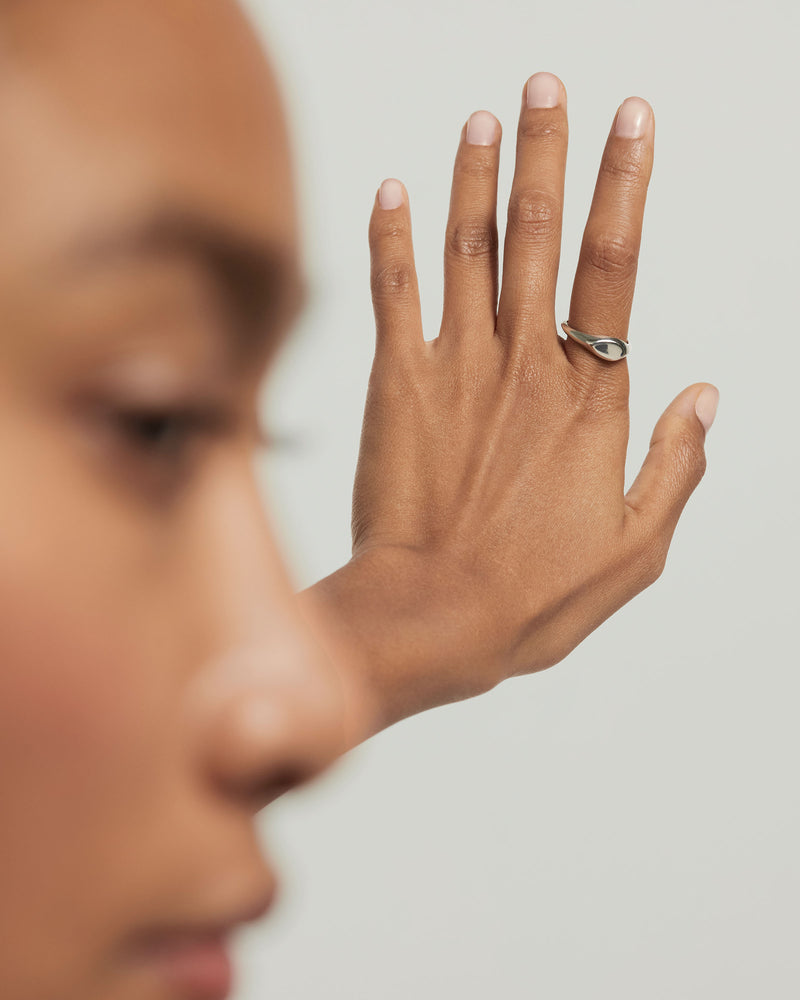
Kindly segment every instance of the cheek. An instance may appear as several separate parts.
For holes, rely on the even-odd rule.
[[[110,751],[133,732],[134,692],[126,681],[126,667],[117,644],[111,641],[112,622],[103,623],[86,610],[93,598],[74,578],[67,589],[54,573],[41,572],[35,585],[20,568],[4,564],[0,570],[0,660],[4,666],[0,678],[0,745],[5,752],[16,750],[14,772],[6,777],[18,776],[25,764],[39,769],[40,788],[58,784],[67,773],[88,782],[104,767]]]
[[[154,647],[170,637],[157,635],[159,622],[141,557],[147,541],[147,521],[133,516],[127,506],[103,486],[87,464],[77,459],[70,437],[18,424],[15,433],[0,441],[5,467],[0,479],[0,747],[16,751],[14,770],[3,774],[3,781],[18,781],[28,768],[35,772],[41,786],[56,794],[72,781],[71,791],[79,800],[81,788],[96,788],[125,757],[135,757],[144,741],[143,719],[154,720],[154,707],[165,702],[170,676],[159,669]]]
[[[5,564],[0,569],[0,757],[7,765],[0,770],[0,799],[4,804],[4,821],[0,832],[0,881],[7,888],[10,880],[22,881],[20,888],[33,897],[40,891],[50,906],[57,905],[61,878],[70,880],[83,861],[98,861],[97,850],[120,832],[113,827],[128,811],[148,770],[143,735],[156,720],[158,691],[136,661],[135,646],[125,644],[125,623],[96,615],[93,590],[76,575],[67,587],[58,573],[31,573],[36,567]],[[85,893],[70,904],[79,909]]]
[[[88,960],[86,948],[100,946],[106,929],[125,922],[119,887],[123,865],[147,870],[140,843],[168,781],[175,782],[162,763],[177,758],[168,714],[175,700],[177,684],[158,659],[151,612],[130,602],[132,594],[145,589],[144,580],[135,580],[124,529],[77,476],[66,473],[54,455],[48,479],[46,462],[32,470],[33,450],[27,462],[5,466],[17,472],[0,483],[0,800],[2,807],[0,839],[0,965],[57,974]],[[165,656],[175,652],[165,643]]]
[[[49,478],[45,461],[32,470],[19,461],[14,484],[0,491],[0,748],[16,763],[12,770],[2,772],[4,783],[36,778],[36,787],[56,795],[68,782],[79,801],[82,786],[96,784],[123,747],[133,741],[148,678],[136,665],[135,608],[122,615],[119,603],[122,570],[113,575],[115,538],[101,505],[75,474],[70,477],[54,457]],[[88,530],[94,520],[97,531]]]

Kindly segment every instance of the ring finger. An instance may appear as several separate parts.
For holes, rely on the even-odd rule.
[[[635,285],[646,195],[653,164],[654,120],[651,106],[641,99],[634,97],[626,100],[618,110],[602,159],[593,200],[583,238],[570,306],[569,325],[581,332],[626,340]],[[589,377],[611,379],[627,394],[627,362],[608,362],[598,358],[571,339],[564,342],[564,350],[577,371]]]

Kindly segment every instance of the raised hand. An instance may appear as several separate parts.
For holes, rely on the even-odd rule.
[[[438,337],[427,342],[423,335],[407,193],[399,180],[385,180],[377,194],[370,224],[371,284],[377,331],[354,494],[353,561],[312,590],[331,614],[331,627],[372,676],[383,705],[382,725],[422,709],[487,690],[506,677],[541,669],[560,661],[592,630],[661,574],[678,517],[705,470],[704,439],[719,398],[714,387],[699,382],[680,393],[658,421],[644,466],[626,494],[624,476],[628,431],[629,361],[607,361],[559,334],[555,308],[568,132],[565,89],[557,77],[539,72],[524,87],[498,297],[497,182],[501,125],[488,111],[475,112],[463,129],[456,159],[445,245],[443,318]],[[568,322],[582,332],[627,340],[645,202],[653,156],[654,121],[650,105],[638,98],[629,98],[618,110],[605,148],[575,276]]]

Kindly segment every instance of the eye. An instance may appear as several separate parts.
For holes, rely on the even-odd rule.
[[[113,415],[118,429],[128,444],[143,455],[158,460],[179,461],[186,457],[188,450],[202,439],[221,435],[230,429],[233,420],[223,411],[210,408],[173,408],[131,409],[119,411]]]
[[[104,475],[160,505],[178,498],[202,473],[216,446],[242,447],[253,450],[283,448],[282,435],[274,435],[259,424],[256,410],[244,411],[239,402],[217,397],[152,401],[125,400],[121,393],[116,398],[89,396],[79,399],[75,411],[79,415],[83,441],[91,447]]]
[[[160,459],[174,464],[186,457],[190,449],[205,439],[234,436],[237,418],[220,408],[163,407],[159,408],[122,409],[116,413],[116,422],[119,430],[129,444],[141,454],[156,460]],[[254,419],[253,447],[262,450],[293,450],[298,444],[291,435],[275,433]]]

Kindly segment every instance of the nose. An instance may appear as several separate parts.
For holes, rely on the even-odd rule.
[[[268,639],[227,651],[210,665],[197,690],[205,706],[201,709],[204,770],[220,791],[257,811],[285,791],[314,777],[348,748],[344,694],[335,672],[306,640],[298,624],[291,622],[291,609],[285,609],[287,630],[297,627],[296,645],[290,652],[285,641],[276,647]]]
[[[351,689],[342,664],[334,664],[309,630],[301,614],[250,466],[249,473],[217,477],[213,495],[207,493],[202,515],[197,519],[196,552],[203,552],[200,563],[195,557],[192,576],[197,626],[203,635],[204,662],[192,678],[190,703],[203,771],[221,793],[258,810],[284,791],[316,775],[353,744],[347,721],[352,713],[348,693]]]

